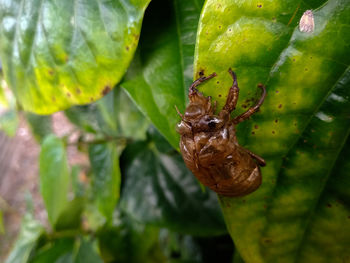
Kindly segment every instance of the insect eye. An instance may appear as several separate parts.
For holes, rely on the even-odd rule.
[[[211,121],[208,123],[208,127],[211,129],[215,128],[216,126],[216,122],[215,121]]]

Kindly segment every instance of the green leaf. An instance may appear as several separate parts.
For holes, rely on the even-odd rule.
[[[199,16],[203,2],[202,0],[190,1],[164,1],[158,0],[151,3],[146,13],[141,36],[138,53],[129,70],[125,80],[121,85],[129,94],[143,112],[167,139],[173,147],[178,148],[179,137],[175,130],[175,126],[179,119],[175,109],[175,105],[181,110],[185,109],[187,88],[190,84],[192,79],[192,68],[195,37]]]
[[[2,61],[5,78],[18,100],[25,110],[41,114],[47,114],[67,108],[72,105],[89,103],[100,98],[110,91],[123,76],[132,58],[137,45],[144,11],[150,0],[128,0],[118,1],[78,0],[74,1],[68,0],[55,1],[49,0],[17,0],[0,2],[0,54]]]
[[[10,109],[1,114],[0,115],[0,131],[3,131],[7,136],[11,137],[15,136],[19,123],[19,118],[17,112],[14,108],[10,108]]]
[[[124,89],[119,88],[118,90],[115,90],[116,94],[116,104],[117,110],[116,108],[118,124],[119,131],[121,135],[129,138],[138,139],[143,140],[141,139],[146,139],[146,133],[149,126],[149,122],[144,116],[137,108],[134,103],[129,97],[126,93]]]
[[[186,167],[181,157],[173,148],[171,152],[162,152],[158,150],[160,145],[159,141],[156,146],[153,141],[141,141],[129,144],[122,156],[121,162],[124,168],[123,173],[125,177],[120,204],[121,208],[125,211],[133,218],[141,222],[154,224],[161,227],[165,227],[177,232],[199,235],[213,235],[226,233],[226,230],[217,201],[216,195],[212,192],[207,190],[204,192],[195,178]]]
[[[79,229],[81,224],[81,217],[84,209],[85,203],[85,199],[81,197],[80,198],[76,198],[66,204],[64,208],[59,215],[59,216],[55,225],[55,229],[56,231],[60,231],[70,229]]]
[[[61,213],[68,203],[68,194],[70,181],[67,157],[65,146],[62,140],[50,134],[43,142],[41,147],[40,158],[40,188],[44,201],[48,215],[49,221],[53,227]]]
[[[41,142],[45,137],[46,136],[52,133],[52,127],[51,116],[46,116],[38,115],[30,113],[26,113],[26,118],[33,134],[35,138],[38,142]]]
[[[118,215],[120,216],[116,219],[117,225],[112,227],[108,227],[99,231],[98,236],[99,246],[104,262],[136,263],[142,262],[145,263],[151,263],[158,262],[160,263],[167,262],[164,257],[160,249],[159,238],[159,229],[149,225],[144,225],[139,223],[124,215]]]
[[[73,107],[65,111],[65,113],[69,120],[85,132],[93,133],[100,137],[107,137],[105,136],[116,137],[121,136],[138,139],[145,138],[146,131],[149,125],[149,123],[136,107],[135,105],[125,93],[125,91],[119,88],[117,88],[95,103],[85,106],[79,106]]]
[[[86,185],[81,181],[79,177],[81,170],[79,165],[74,165],[71,170],[72,188],[75,197],[84,197],[84,196],[86,192],[86,188],[85,190]]]
[[[27,213],[23,218],[20,232],[17,241],[16,241],[12,250],[5,263],[26,263],[32,250],[36,244],[38,239],[44,230],[43,226],[33,218],[32,214]]]
[[[226,235],[213,237],[198,237],[187,235],[182,235],[177,233],[171,232],[166,229],[161,229],[159,237],[162,248],[164,253],[171,263],[192,263],[215,262],[232,262],[233,246],[232,240],[230,236]]]
[[[93,198],[96,205],[98,209],[106,219],[107,221],[111,221],[112,215],[120,195],[120,177],[119,160],[120,150],[118,146],[113,142],[109,142],[111,143],[95,144],[89,146],[89,156],[92,168],[92,186]]]
[[[87,133],[91,133],[95,134],[99,132],[100,130],[98,119],[98,111],[96,102],[91,104],[83,106],[78,106],[72,107],[64,111],[65,114],[68,119],[74,124],[82,130]],[[106,97],[110,95],[108,93],[108,95]]]
[[[98,253],[97,248],[97,243],[93,241],[83,238],[82,237],[81,242],[81,243],[74,262],[77,263],[103,263],[103,261]]]
[[[349,133],[350,126],[349,81],[349,66],[350,58],[348,37],[350,33],[350,5],[348,1],[313,1],[308,7],[304,2],[286,1],[263,2],[221,1],[208,0],[202,12],[198,34],[195,59],[195,78],[202,72],[206,75],[215,71],[219,75],[215,79],[199,87],[201,91],[219,101],[218,107],[222,106],[232,81],[227,71],[230,67],[237,73],[240,95],[236,114],[240,113],[255,100],[259,97],[256,86],[260,82],[267,85],[267,97],[259,113],[237,127],[238,140],[242,145],[265,158],[268,165],[262,169],[263,184],[254,194],[240,198],[221,198],[225,219],[230,233],[240,254],[245,262],[345,262],[349,257],[346,245],[349,241],[347,236],[334,234],[335,230],[350,225],[347,217],[349,204],[335,191],[327,190],[332,184],[329,179],[336,175],[336,161]],[[306,9],[314,9],[315,28],[313,33],[302,33],[295,27]],[[345,205],[333,212],[331,221],[324,207],[325,199],[332,204],[336,200]],[[333,237],[331,242],[326,232]]]
[[[75,240],[72,238],[62,238],[49,242],[38,251],[36,251],[36,255],[28,262],[32,263],[69,263],[73,262],[73,253]]]

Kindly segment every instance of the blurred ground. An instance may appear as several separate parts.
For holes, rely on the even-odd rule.
[[[38,158],[40,151],[40,147],[32,135],[28,126],[23,117],[21,117],[20,124],[15,136],[11,138],[0,132],[0,209],[4,214],[4,219],[5,233],[0,235],[0,262],[3,262],[16,238],[19,231],[21,219],[26,210],[27,199],[32,199],[34,207],[35,218],[48,228],[47,216],[39,188],[38,167]],[[57,113],[52,116],[53,122],[52,124],[54,132],[59,136],[67,135],[73,140],[78,136],[73,127],[62,113]],[[75,147],[68,147],[68,159],[71,164],[78,164],[82,166],[88,166],[88,161],[86,155],[79,153]]]

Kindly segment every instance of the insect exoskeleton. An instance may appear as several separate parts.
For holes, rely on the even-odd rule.
[[[176,109],[181,118],[181,122],[177,126],[177,132],[181,135],[180,148],[182,156],[187,166],[198,179],[200,182],[219,194],[225,196],[244,196],[254,191],[260,186],[262,179],[260,167],[266,164],[264,159],[239,145],[236,137],[235,126],[248,118],[257,111],[262,104],[266,95],[266,88],[261,83],[257,86],[262,89],[262,94],[256,105],[234,118],[230,117],[231,112],[236,108],[239,92],[236,75],[230,68],[229,72],[233,79],[233,84],[230,89],[224,106],[218,114],[215,114],[216,108],[216,103],[212,103],[211,97],[207,97],[197,90],[197,86],[203,82],[215,77],[216,73],[197,79],[189,88],[189,92],[188,96],[190,102],[183,115]]]

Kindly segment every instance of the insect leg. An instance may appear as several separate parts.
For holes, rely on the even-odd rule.
[[[229,91],[227,98],[226,103],[223,108],[223,110],[228,111],[226,112],[230,113],[236,108],[237,100],[238,102],[239,91],[236,74],[233,72],[231,68],[228,71],[232,77],[233,81],[233,84]]]
[[[183,114],[181,114],[181,113],[175,104],[175,108],[177,112],[177,113],[181,118],[182,120],[183,118]]]
[[[196,87],[203,82],[212,78],[216,76],[216,73],[215,72],[206,77],[202,77],[193,82],[189,89],[189,96],[190,96],[197,92],[198,90],[197,91]]]
[[[253,114],[258,111],[259,108],[262,104],[266,96],[266,89],[264,85],[260,84],[257,86],[263,90],[263,92],[257,104],[254,106],[248,109],[247,111],[240,115],[234,118],[233,121],[234,124],[237,124],[247,119]]]
[[[247,149],[246,149],[242,147],[253,159],[255,159],[260,166],[266,166],[266,164],[265,160],[261,157],[255,154]]]

